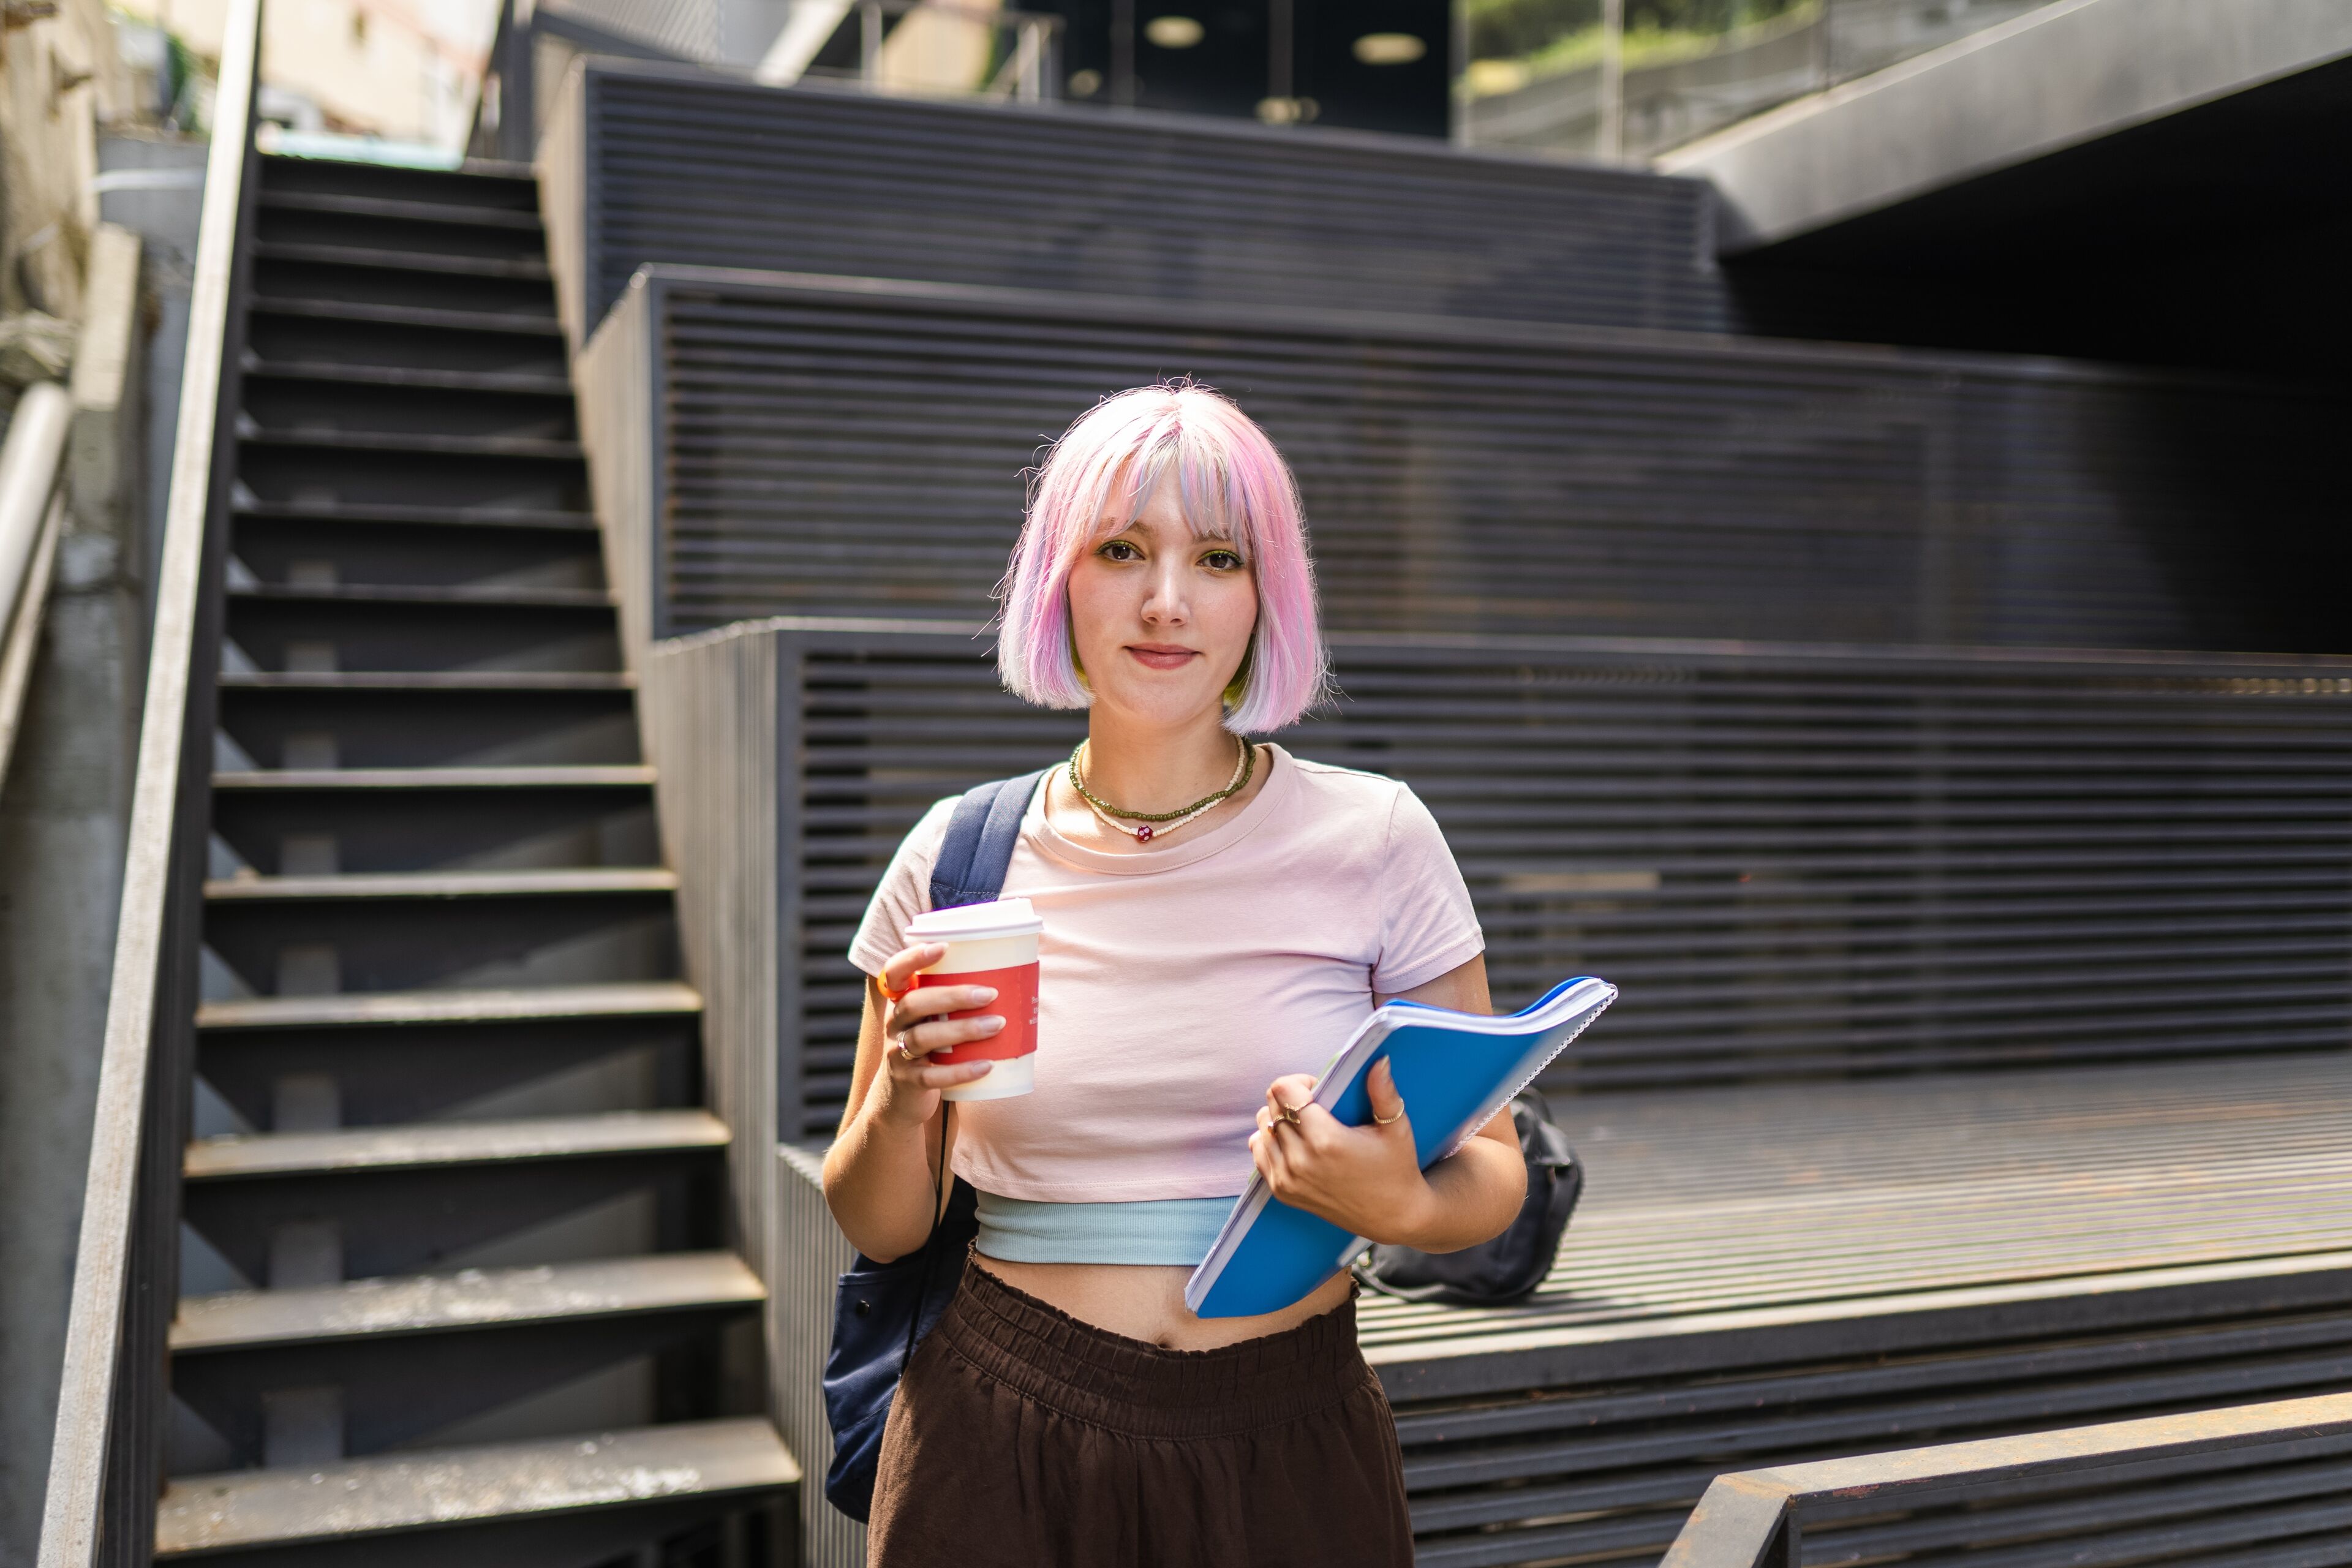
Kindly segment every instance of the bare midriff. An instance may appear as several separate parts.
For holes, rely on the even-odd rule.
[[[1183,1351],[1210,1350],[1287,1331],[1343,1303],[1349,1293],[1349,1276],[1339,1275],[1304,1300],[1281,1312],[1242,1318],[1202,1319],[1186,1308],[1182,1296],[1191,1270],[1181,1267],[1013,1262],[975,1255],[973,1261],[1009,1284],[1090,1325],[1165,1349]]]

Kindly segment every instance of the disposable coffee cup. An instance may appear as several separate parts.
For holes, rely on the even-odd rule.
[[[998,992],[995,1000],[982,1006],[943,1015],[951,1019],[1001,1016],[1005,1025],[994,1037],[929,1054],[925,1061],[944,1066],[987,1059],[995,1065],[980,1079],[941,1090],[950,1100],[984,1100],[1023,1095],[1033,1091],[1038,1000],[1038,942],[1044,925],[1026,899],[1012,898],[931,911],[917,917],[907,929],[908,945],[941,943],[946,951],[939,962],[915,975],[916,986],[986,984]]]

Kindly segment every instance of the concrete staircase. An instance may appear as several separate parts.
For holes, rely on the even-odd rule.
[[[784,1557],[798,1468],[758,1408],[759,1279],[724,1246],[726,1126],[699,1106],[698,997],[677,978],[673,874],[663,868],[586,488],[531,181],[520,173],[444,174],[266,158],[254,212],[205,921],[205,997],[198,1021],[199,1135],[185,1155],[184,1294],[171,1337],[173,1474],[158,1510],[158,1556],[266,1563],[734,1564]]]

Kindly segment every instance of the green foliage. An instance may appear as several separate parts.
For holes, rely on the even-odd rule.
[[[1564,37],[1600,26],[1601,0],[1464,0],[1469,34],[1469,53],[1472,59],[1516,58],[1537,54]],[[1772,18],[1794,7],[1801,0],[1624,0],[1624,22],[1627,31],[1717,34]]]

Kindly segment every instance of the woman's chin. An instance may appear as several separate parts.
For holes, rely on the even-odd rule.
[[[1221,712],[1221,692],[1204,688],[1196,680],[1145,681],[1121,681],[1115,687],[1098,686],[1094,698],[1097,708],[1107,708],[1119,718],[1133,723],[1156,728],[1177,728],[1196,722],[1206,713]]]

